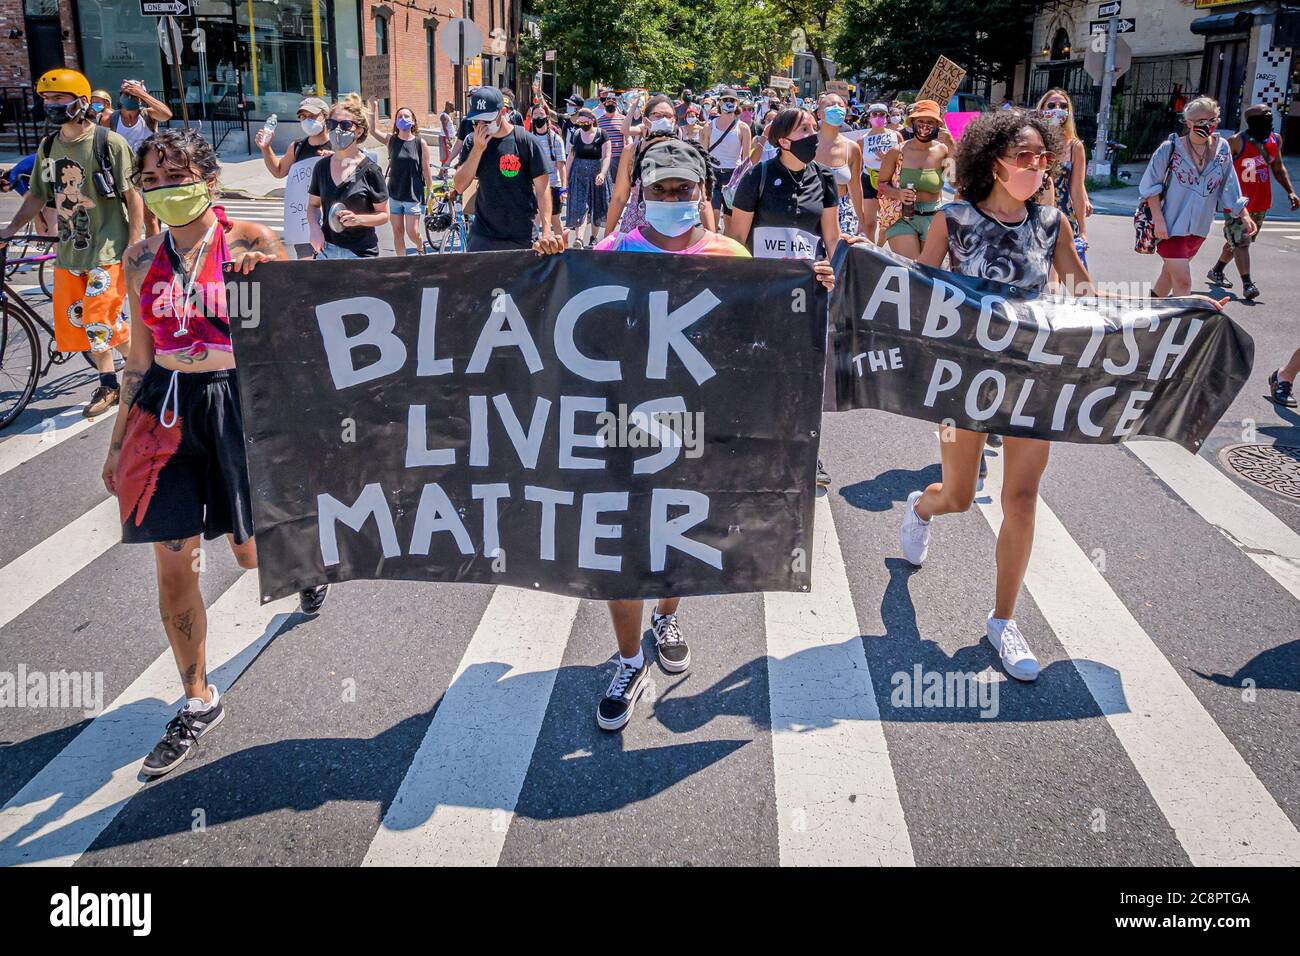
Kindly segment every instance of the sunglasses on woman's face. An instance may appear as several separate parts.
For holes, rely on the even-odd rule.
[[[1005,155],[1004,159],[1021,169],[1026,169],[1036,166],[1041,165],[1045,168],[1052,165],[1055,161],[1055,154],[1050,151],[1036,151],[1025,149]]]
[[[354,129],[356,124],[351,120],[338,120],[331,118],[326,120],[326,126],[328,130],[340,129],[346,132]]]

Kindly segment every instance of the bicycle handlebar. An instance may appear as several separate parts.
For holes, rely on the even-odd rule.
[[[28,243],[45,244],[49,245],[56,244],[61,240],[56,236],[44,236],[36,234],[28,234],[24,235],[16,235],[6,240],[0,238],[0,248],[6,247],[10,243],[22,241]]]

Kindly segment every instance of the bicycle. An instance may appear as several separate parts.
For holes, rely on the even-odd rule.
[[[60,352],[56,347],[54,330],[6,280],[0,283],[0,431],[18,418],[32,399],[39,379],[46,375],[54,365],[61,365],[79,354],[93,370],[94,364],[89,352],[71,353]],[[8,266],[9,244],[22,240],[25,248],[31,244],[56,244],[57,237],[24,235],[0,244],[0,274],[9,275]],[[39,333],[42,328],[50,338],[42,353]]]
[[[38,286],[47,299],[52,300],[52,265],[46,266],[57,258],[54,252],[36,253],[31,250],[32,245],[46,245],[56,240],[50,237],[24,235],[13,238],[10,243],[21,243],[21,250],[18,255],[8,257],[3,273],[5,279],[11,279],[21,272],[30,272],[34,268],[37,275]]]
[[[424,222],[426,242],[431,252],[442,254],[465,252],[468,233],[468,225],[459,194],[455,190],[448,178],[434,180],[426,198]]]

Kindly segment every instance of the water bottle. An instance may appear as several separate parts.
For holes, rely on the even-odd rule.
[[[273,138],[275,130],[278,124],[278,119],[277,114],[272,113],[267,118],[259,134],[264,133],[267,135],[267,143],[269,144]]]
[[[905,201],[902,205],[902,213],[901,218],[905,221],[909,221],[913,218],[914,212],[914,203]],[[911,190],[915,190],[917,183],[909,181],[903,184],[903,188]]]

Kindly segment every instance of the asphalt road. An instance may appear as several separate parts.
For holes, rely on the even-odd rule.
[[[1219,450],[1240,443],[1300,446],[1300,416],[1267,402],[1265,378],[1300,342],[1300,225],[1268,230],[1254,250],[1260,300],[1227,307],[1256,343],[1255,372],[1199,457],[1158,441],[1121,446],[1056,446],[1042,487],[1036,552],[1017,616],[1044,669],[1035,685],[1006,681],[982,632],[992,596],[999,457],[972,512],[939,519],[926,568],[914,571],[902,560],[896,539],[906,494],[939,476],[932,425],[870,411],[826,415],[821,450],[834,482],[819,504],[813,594],[689,598],[680,613],[695,659],[688,675],[653,674],[654,689],[621,735],[599,731],[592,712],[609,679],[613,639],[601,604],[489,587],[357,582],[335,587],[322,614],[307,619],[282,602],[260,608],[255,583],[219,544],[208,549],[203,588],[210,608],[210,666],[230,714],[177,773],[149,784],[135,770],[177,705],[178,683],[157,615],[153,566],[146,549],[117,544],[116,514],[99,480],[111,417],[67,436],[93,384],[85,364],[55,370],[22,420],[0,436],[0,671],[100,673],[104,712],[86,717],[83,707],[0,707],[0,864],[370,864],[390,862],[504,864],[1240,864],[1300,862],[1300,637],[1300,502],[1249,483],[1218,463]],[[1157,261],[1132,253],[1129,220],[1099,215],[1090,222],[1092,275],[1103,282],[1154,279]],[[973,674],[979,700],[910,701],[899,695],[918,676]],[[64,410],[55,438],[39,443],[41,422]]]

